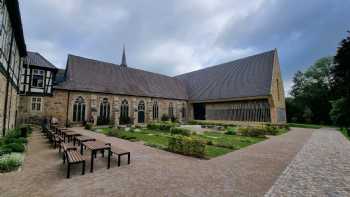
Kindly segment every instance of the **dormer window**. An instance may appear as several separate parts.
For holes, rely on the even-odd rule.
[[[43,88],[44,84],[43,80],[44,78],[44,71],[42,70],[37,69],[33,69],[32,80],[32,87],[34,87]]]

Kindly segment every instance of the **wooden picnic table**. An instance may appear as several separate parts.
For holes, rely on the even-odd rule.
[[[84,146],[89,149],[91,150],[91,159],[90,172],[93,172],[93,167],[94,159],[98,151],[104,151],[102,152],[103,154],[105,150],[108,150],[108,158],[107,169],[111,168],[110,167],[111,148],[112,147],[103,142],[99,141],[87,141],[81,143],[80,152],[82,156],[83,154]]]
[[[83,142],[91,141],[95,141],[97,139],[87,136],[82,135],[78,136],[75,136],[73,142],[74,147],[77,140],[78,144],[79,145]]]
[[[66,130],[68,130],[68,128],[62,127],[58,127],[57,129],[56,127],[56,132],[60,135],[62,135],[62,132]]]
[[[77,132],[71,131],[73,132],[66,132],[64,136],[64,143],[65,141],[66,136],[67,138],[68,143],[71,141],[73,141],[74,137],[79,136],[81,136],[81,134]]]

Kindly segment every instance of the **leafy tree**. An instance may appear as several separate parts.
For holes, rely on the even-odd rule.
[[[298,71],[295,75],[293,79],[294,84],[291,91],[292,98],[288,99],[286,103],[287,107],[287,117],[290,116],[289,121],[295,121],[300,122],[328,124],[331,123],[329,113],[331,109],[331,105],[330,101],[332,97],[331,92],[330,84],[331,80],[330,75],[331,69],[333,66],[333,57],[325,57],[327,58],[322,58],[316,61],[314,65],[313,65],[304,72]]]
[[[336,99],[332,104],[332,110],[330,114],[334,122],[339,125],[349,127],[350,125],[350,35],[341,41],[340,46],[337,50],[337,53],[334,59],[334,66],[331,70],[332,81],[331,82],[333,94],[335,95]]]

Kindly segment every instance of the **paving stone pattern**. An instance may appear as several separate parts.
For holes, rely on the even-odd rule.
[[[350,196],[350,142],[339,132],[331,128],[326,129],[320,129],[315,131],[310,139],[283,173],[281,176],[271,189],[266,195],[267,196],[275,197],[280,196],[333,196],[339,196],[343,197]]]

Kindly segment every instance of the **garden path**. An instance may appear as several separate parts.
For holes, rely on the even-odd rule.
[[[121,167],[116,167],[116,159],[112,160],[112,168],[107,171],[105,160],[99,158],[95,160],[95,173],[88,173],[83,176],[79,175],[81,166],[72,169],[72,179],[65,179],[66,166],[63,166],[57,150],[52,149],[40,132],[36,131],[31,135],[25,162],[21,172],[13,172],[5,174],[0,174],[0,196],[123,196],[261,196],[265,194],[311,136],[313,130],[307,129],[299,129],[293,128],[290,132],[230,153],[210,160],[202,160],[184,156],[148,147],[139,142],[131,142],[78,128],[73,129],[77,131],[131,151],[131,164],[127,165],[123,162]]]

